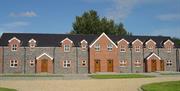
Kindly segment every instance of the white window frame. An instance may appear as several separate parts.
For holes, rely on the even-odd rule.
[[[12,44],[11,47],[11,51],[17,51],[17,46],[19,45],[15,44]]]
[[[96,51],[100,51],[100,44],[95,44],[95,49]]]
[[[141,67],[141,61],[140,60],[136,60],[135,65],[135,67]]]
[[[86,66],[86,60],[83,60],[82,62],[82,66]]]
[[[126,52],[126,50],[125,46],[122,46],[121,44],[120,48],[120,52]]]
[[[108,51],[112,51],[113,49],[113,45],[111,43],[107,45],[107,47]]]
[[[17,68],[18,66],[18,61],[16,60],[10,60],[10,67],[13,68]]]
[[[70,52],[70,45],[64,45],[64,52]]]
[[[30,42],[29,43],[29,47],[32,48],[36,47],[36,42],[32,41]]]
[[[171,46],[167,46],[167,52],[171,52],[172,50]]]
[[[30,60],[30,67],[34,67],[35,63],[35,61],[34,60]]]
[[[140,52],[140,46],[135,46],[135,52]]]
[[[82,51],[86,51],[87,45],[83,44],[82,45]]]
[[[63,61],[63,67],[66,68],[70,68],[71,66],[71,61],[67,60]]]
[[[172,67],[172,61],[170,60],[168,60],[166,64],[166,65],[170,67],[171,65]]]
[[[126,67],[127,63],[125,60],[121,60],[120,63],[120,67]]]

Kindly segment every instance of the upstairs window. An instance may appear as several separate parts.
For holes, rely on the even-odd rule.
[[[153,46],[151,45],[147,47],[149,48],[148,49],[152,50],[153,48]]]
[[[17,44],[12,44],[11,50],[13,51],[17,51]]]
[[[17,68],[18,64],[18,61],[16,60],[10,60],[10,67],[15,68]]]
[[[120,63],[120,67],[126,67],[127,63],[125,60],[121,60]]]
[[[107,49],[109,50],[107,51],[112,51],[113,47],[113,45],[112,44],[108,44]]]
[[[135,67],[140,67],[141,66],[141,62],[138,60],[136,60],[135,65]]]
[[[172,61],[170,60],[168,60],[166,65],[169,66],[173,65],[172,64]]]
[[[95,45],[95,50],[98,51],[100,51],[100,45],[98,44]]]
[[[35,61],[34,60],[30,60],[30,66],[33,67],[35,63]]]
[[[65,68],[69,68],[71,64],[71,61],[67,60],[66,59],[63,63],[63,67]]]
[[[120,46],[120,52],[126,52],[126,50],[125,46]]]
[[[70,45],[64,45],[64,52],[70,52]]]
[[[86,47],[87,47],[84,43],[82,46],[82,51],[86,51]]]
[[[86,61],[84,59],[82,62],[82,66],[86,66]]]
[[[36,45],[36,41],[34,39],[30,39],[32,40],[29,40],[29,46],[30,48],[34,48]]]
[[[171,46],[167,46],[167,52],[171,52],[172,49]]]
[[[135,46],[135,52],[140,52],[140,46]]]

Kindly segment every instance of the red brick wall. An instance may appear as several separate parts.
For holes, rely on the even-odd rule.
[[[94,67],[95,69],[94,63],[95,65],[94,60],[98,59],[100,60],[101,72],[107,72],[107,60],[112,59],[113,61],[113,67],[114,65],[113,70],[115,72],[119,72],[119,64],[117,52],[118,51],[116,47],[113,45],[113,49],[112,51],[108,51],[107,46],[110,42],[111,43],[107,38],[108,37],[102,36],[96,43],[100,44],[100,51],[96,51],[93,45],[90,49],[90,72],[93,73],[95,72]]]

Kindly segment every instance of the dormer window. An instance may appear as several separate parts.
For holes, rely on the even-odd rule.
[[[82,46],[82,50],[85,51],[86,51],[86,45],[84,43]]]
[[[112,44],[108,44],[107,49],[109,50],[107,51],[112,51],[113,47],[113,45]]]
[[[120,52],[126,52],[126,50],[125,46],[122,46],[121,44],[120,48]]]
[[[70,45],[64,45],[64,52],[70,52]]]
[[[140,52],[140,46],[135,46],[135,52]]]
[[[87,41],[85,40],[83,40],[80,42],[81,44],[82,51],[86,51],[87,49]]]
[[[32,40],[29,40],[29,46],[30,48],[34,48],[36,45],[36,41],[34,39],[30,39]]]
[[[171,52],[172,49],[171,46],[167,46],[167,52]]]
[[[12,44],[11,50],[13,51],[17,51],[17,44]]]
[[[100,51],[100,44],[96,44],[95,47],[95,49],[96,51]]]

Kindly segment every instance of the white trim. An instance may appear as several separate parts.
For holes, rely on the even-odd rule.
[[[142,44],[144,43],[140,40],[138,39],[135,40],[131,43],[133,44],[137,41],[138,41]]]
[[[8,41],[9,43],[13,40],[15,39],[16,40],[20,43],[21,42],[18,38],[14,37],[12,38]]]
[[[87,41],[83,39],[80,43],[82,44],[83,42],[87,43]]]
[[[116,48],[118,48],[116,44],[104,33],[103,33],[89,46],[91,48],[103,35],[113,44]]]
[[[44,55],[48,57],[52,60],[53,60],[53,58],[47,54],[45,53],[41,54],[40,56],[36,57],[37,60],[43,56],[44,56]]]
[[[153,53],[148,57],[147,58],[148,61],[150,57],[151,58],[153,55],[155,56],[160,60],[162,59],[157,55],[154,53]]]
[[[168,39],[168,40],[164,42],[164,46],[167,42],[171,42],[174,46],[174,42],[172,42],[172,41]]]
[[[150,39],[145,43],[147,46],[148,42],[152,41],[156,46],[156,42],[154,40]]]
[[[128,45],[129,43],[129,42],[123,38],[117,42],[118,45],[121,41],[125,41]]]
[[[31,39],[28,41],[29,43],[33,41],[34,42],[36,43],[36,40],[32,38],[33,39]]]
[[[70,41],[72,43],[74,42],[68,38],[66,38],[60,42],[62,43],[66,40]]]
[[[64,52],[70,52],[70,45],[64,45]],[[66,50],[66,47],[68,47],[68,50]]]

